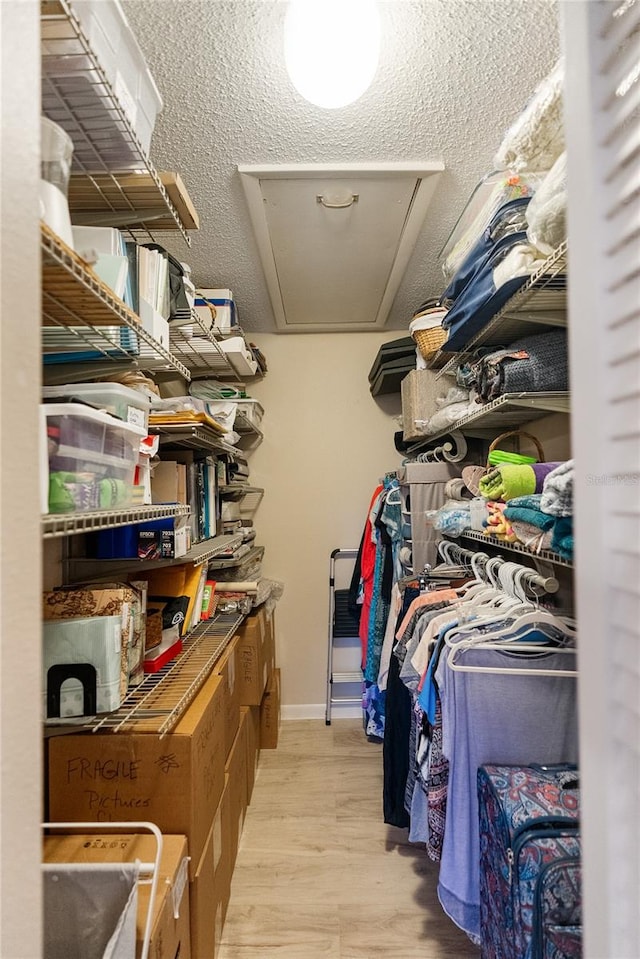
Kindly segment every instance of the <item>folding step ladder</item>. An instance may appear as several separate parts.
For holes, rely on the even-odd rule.
[[[330,557],[328,650],[325,723],[330,726],[332,705],[339,704],[360,704],[362,700],[361,696],[334,696],[335,686],[362,684],[363,676],[361,669],[334,672],[334,651],[336,647],[336,640],[340,640],[340,647],[353,648],[354,657],[357,653],[357,661],[360,662],[359,615],[354,617],[349,608],[349,589],[336,589],[336,560],[357,560],[358,549],[348,549],[338,548],[333,550]]]

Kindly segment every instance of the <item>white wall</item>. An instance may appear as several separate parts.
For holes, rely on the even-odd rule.
[[[2,545],[2,568],[0,578],[0,956],[10,959],[33,959],[41,955],[40,900],[41,749],[40,702],[40,514],[38,464],[34,440],[38,433],[37,409],[40,380],[40,274],[37,201],[39,174],[39,3],[30,2],[0,2],[1,57],[1,161],[0,326],[0,457],[2,468],[0,491],[0,541]]]
[[[369,501],[379,477],[400,465],[401,459],[393,445],[393,434],[399,427],[392,415],[400,413],[400,394],[376,399],[370,395],[367,376],[381,344],[402,335],[398,330],[384,333],[252,335],[253,340],[265,354],[270,369],[264,379],[251,384],[250,391],[264,405],[264,443],[250,456],[251,482],[265,488],[265,496],[255,516],[258,543],[266,547],[263,575],[284,582],[285,591],[276,611],[284,706],[324,703],[325,695],[330,553],[336,547],[358,547]]]

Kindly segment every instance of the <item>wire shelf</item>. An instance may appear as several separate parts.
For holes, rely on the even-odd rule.
[[[242,544],[242,534],[237,534],[219,535],[196,544],[185,555],[175,558],[145,560],[134,557],[126,558],[103,559],[81,556],[68,556],[67,563],[69,572],[68,577],[70,582],[83,582],[87,577],[88,569],[92,577],[113,576],[121,572],[136,574],[141,570],[154,569],[170,566],[190,564],[197,566],[203,565],[227,550],[236,548]]]
[[[248,485],[234,484],[227,484],[219,487],[219,492],[222,498],[233,500],[238,500],[243,498],[248,495],[254,494],[258,495],[262,498],[265,489]]]
[[[265,547],[261,546],[255,546],[238,558],[221,559],[217,559],[210,563],[209,569],[214,570],[219,570],[235,568],[243,566],[248,566],[253,563],[261,561],[264,555]]]
[[[90,532],[153,520],[168,517],[187,516],[190,512],[188,505],[153,505],[134,507],[124,510],[110,510],[71,514],[51,514],[42,516],[42,532],[43,538],[52,538]]]
[[[543,550],[535,552],[520,544],[504,542],[475,530],[465,529],[459,538],[480,542],[487,546],[522,554],[532,558],[548,562],[555,565],[562,566],[573,569],[573,562],[550,550]]]
[[[42,343],[44,356],[58,353],[68,361],[61,363],[45,363],[44,374],[47,382],[70,382],[102,371],[111,372],[115,366],[133,366],[156,371],[174,369],[188,381],[190,377],[188,369],[141,326],[139,319],[97,276],[83,260],[45,225],[41,223],[41,248],[43,263],[42,302]],[[77,363],[71,360],[72,355],[84,357]]]
[[[176,659],[155,674],[148,674],[142,684],[132,689],[118,710],[82,724],[81,728],[102,733],[134,732],[155,733],[162,737],[173,730],[209,676],[243,621],[244,616],[235,614],[216,614],[213,619],[202,623],[183,641],[183,650]]]
[[[494,346],[507,345],[522,337],[538,333],[553,327],[565,327],[567,323],[566,277],[567,273],[567,243],[563,242],[544,262],[521,289],[514,294],[500,310],[469,342],[463,351],[451,354],[446,351],[446,343],[429,365],[439,369],[438,376],[454,373],[457,366],[479,346]]]
[[[89,222],[93,225],[121,226],[131,231],[141,231],[151,236],[153,228],[179,230],[186,244],[191,243],[184,224],[160,176],[149,159],[124,109],[79,22],[67,0],[46,0],[41,5],[42,103],[43,113],[66,130],[74,144],[72,175],[69,190],[69,203],[74,220]],[[144,207],[140,210],[140,181],[132,177],[132,171],[143,174],[145,187]]]
[[[467,435],[483,438],[496,432],[533,421],[551,413],[567,414],[570,410],[570,393],[559,391],[553,392],[516,393],[506,394],[479,408],[478,412],[466,416],[457,421],[448,428],[428,436],[411,446],[407,453],[409,457],[427,448],[432,444],[458,430]]]
[[[175,426],[150,426],[150,432],[159,435],[161,445],[170,448],[192,449],[202,451],[207,451],[226,454],[233,458],[240,452],[234,447],[224,441],[219,434],[205,425],[189,426],[176,424]]]
[[[190,321],[177,327],[171,326],[170,331],[170,343],[172,351],[189,369],[192,375],[206,376],[211,375],[225,375],[241,380],[220,345],[220,338],[216,337],[214,330],[206,328],[201,318],[195,311],[191,311]]]

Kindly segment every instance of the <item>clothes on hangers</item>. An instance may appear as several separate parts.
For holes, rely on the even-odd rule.
[[[438,895],[446,913],[477,943],[479,935],[479,905],[477,801],[475,797],[475,770],[486,754],[514,757],[503,762],[575,762],[577,747],[573,650],[565,656],[565,646],[574,643],[562,621],[480,582],[467,591],[441,590],[404,603],[405,615],[399,619],[392,659],[400,663],[399,677],[411,697],[408,760],[404,800],[411,841],[424,843],[428,857],[441,862]],[[479,674],[460,671],[460,665],[450,664],[453,649],[462,663],[481,665],[492,672]],[[506,580],[506,564],[490,562],[485,570],[496,582]],[[515,590],[515,571],[530,575],[525,568],[511,563]],[[482,648],[499,635],[500,649]],[[501,673],[506,663],[515,675]],[[528,675],[534,661],[536,675]],[[537,720],[538,711],[544,710],[544,718]],[[556,668],[562,676],[550,674]]]
[[[443,753],[450,763],[445,827],[437,895],[445,911],[474,941],[479,942],[480,928],[479,905],[479,840],[476,777],[478,767],[488,762],[515,764],[577,762],[578,752],[575,679],[541,675],[521,677],[497,673],[475,674],[450,670],[447,657],[441,657],[435,677],[441,699],[443,719]],[[526,669],[530,661],[515,652],[471,648],[465,652],[465,661],[498,669],[508,660],[510,668]],[[545,668],[562,670],[571,668],[566,658],[556,652],[539,653],[538,664]]]

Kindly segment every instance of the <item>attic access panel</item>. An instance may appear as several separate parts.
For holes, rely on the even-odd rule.
[[[384,326],[418,236],[444,164],[436,161],[427,163],[260,166],[238,166],[245,193],[279,332],[322,332],[376,330]]]

